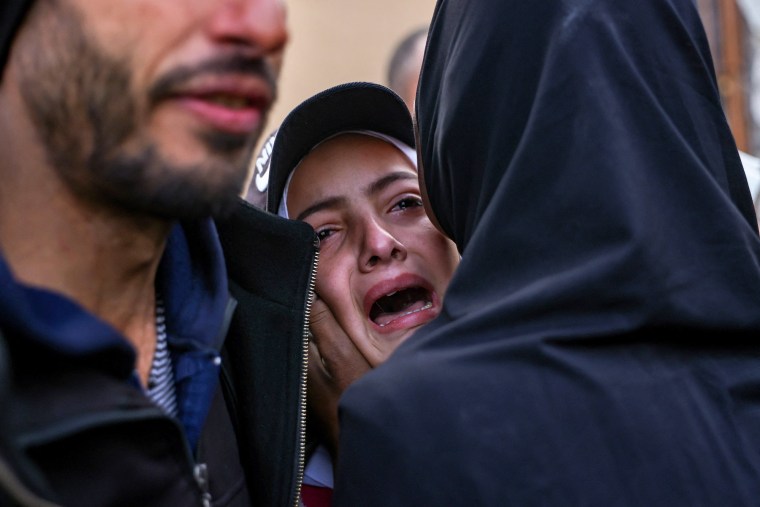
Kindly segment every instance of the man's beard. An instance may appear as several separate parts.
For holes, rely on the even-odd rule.
[[[56,2],[50,2],[20,55],[19,72],[22,96],[51,164],[58,175],[77,196],[118,211],[170,219],[188,219],[224,215],[232,209],[244,183],[249,159],[259,132],[248,136],[208,130],[193,133],[210,154],[201,163],[180,165],[167,160],[146,131],[138,131],[139,108],[130,86],[130,69],[127,63],[106,55],[82,28],[84,21],[79,13]],[[274,85],[271,69],[262,62],[231,58],[207,63],[202,70],[220,70],[256,67],[254,71]],[[161,98],[161,89],[201,69],[179,69],[162,79],[146,99]]]

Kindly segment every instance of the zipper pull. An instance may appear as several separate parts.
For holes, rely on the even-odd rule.
[[[209,491],[208,478],[208,471],[206,463],[199,463],[194,466],[193,474],[196,482],[202,494],[202,507],[211,507],[211,502],[212,498]]]

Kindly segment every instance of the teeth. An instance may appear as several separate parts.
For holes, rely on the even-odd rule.
[[[394,291],[385,295],[387,296],[385,297],[392,296],[398,292],[399,291]]]
[[[240,109],[245,107],[248,103],[247,99],[243,97],[234,96],[226,95],[215,95],[210,97],[209,96],[209,101],[216,104],[226,107],[234,109]]]
[[[378,324],[381,328],[386,326],[392,322],[400,318],[425,310],[430,309],[432,306],[432,302],[428,302],[422,307],[408,312],[400,315],[396,317],[391,321],[385,324]]]

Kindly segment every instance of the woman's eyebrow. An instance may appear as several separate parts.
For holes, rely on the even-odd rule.
[[[384,176],[367,185],[362,191],[363,195],[370,197],[380,192],[396,181],[405,180],[417,180],[416,174],[406,171],[397,171]],[[297,216],[296,220],[302,221],[307,217],[322,210],[341,206],[345,206],[348,200],[345,196],[334,196],[320,200],[308,207]]]
[[[410,179],[417,180],[417,175],[408,171],[397,171],[384,176],[366,186],[363,191],[363,194],[368,197],[380,192],[393,183],[397,181]]]
[[[339,196],[335,197],[330,197],[323,200],[319,201],[308,207],[297,216],[296,220],[302,221],[308,216],[325,209],[335,207],[346,204],[347,200],[345,197]]]

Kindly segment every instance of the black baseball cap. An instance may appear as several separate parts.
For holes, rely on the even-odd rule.
[[[342,132],[367,130],[392,137],[412,148],[415,147],[412,118],[406,105],[398,95],[387,87],[378,84],[365,82],[353,82],[339,85],[321,92],[304,101],[289,113],[276,133],[268,162],[269,179],[267,193],[267,210],[277,213],[290,174],[307,154],[320,143]]]

